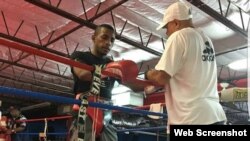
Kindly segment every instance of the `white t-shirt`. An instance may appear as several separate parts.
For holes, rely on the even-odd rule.
[[[168,115],[168,124],[211,124],[217,122],[226,120],[225,112],[219,102],[219,98],[217,88],[217,70],[216,65],[214,48],[212,43],[210,39],[201,32],[193,28],[184,28],[184,29],[177,31],[171,35],[168,39],[166,43],[166,48],[161,57],[158,63],[155,68],[157,70],[163,70],[171,76],[170,83],[170,93],[167,89],[165,93],[165,98]]]

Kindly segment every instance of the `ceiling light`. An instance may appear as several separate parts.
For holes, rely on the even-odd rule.
[[[233,62],[228,65],[229,67],[230,68],[234,70],[246,70],[247,68],[247,59],[241,59],[243,60],[238,60]]]
[[[111,93],[113,94],[124,93],[128,91],[129,91],[131,90],[127,87],[122,85],[118,85],[120,86],[113,88]]]
[[[229,85],[229,83],[225,82],[221,82],[220,85],[222,88],[222,90],[225,90]]]
[[[229,85],[229,83],[225,82],[221,82],[220,85],[222,88],[227,88]]]

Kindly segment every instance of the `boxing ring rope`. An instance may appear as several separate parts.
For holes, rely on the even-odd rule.
[[[5,46],[8,47],[19,50],[35,55],[52,60],[58,62],[75,67],[81,68],[89,71],[93,71],[95,68],[92,66],[78,62],[62,56],[56,55],[52,53],[47,52],[43,50],[37,49],[39,48],[35,48],[28,46],[27,46],[23,44],[17,43],[4,39],[0,38],[0,44]],[[147,85],[151,85],[158,86],[158,85],[151,81],[134,78],[134,80],[133,81],[138,84]],[[106,71],[102,71],[102,72],[106,72],[108,74],[110,73]]]
[[[6,87],[0,86],[0,93],[4,93],[13,95],[18,96],[22,96],[37,99],[41,100],[54,102],[68,104],[81,104],[81,102],[82,101],[71,98],[64,97],[52,95],[46,94],[44,93],[34,92],[26,90],[19,89]],[[89,106],[98,108],[114,110],[122,111],[128,113],[134,113],[146,115],[150,115],[161,116],[166,118],[167,116],[167,114],[152,112],[151,112],[144,110],[138,110],[126,107],[115,106],[103,104],[101,103],[89,102],[88,104]]]
[[[11,41],[0,38],[0,44],[4,45],[8,47],[26,52],[32,54],[49,59],[55,61],[68,65],[75,67],[76,67],[91,71],[95,69],[93,68],[95,67],[84,64],[75,61],[68,58],[56,55],[45,51],[21,44],[16,43]],[[41,100],[54,102],[68,104],[76,104],[80,105],[82,101],[76,99],[58,96],[35,92],[19,89],[0,86],[0,94],[2,93],[9,94],[17,96],[22,96]],[[92,107],[107,109],[126,112],[127,113],[133,113],[145,115],[150,115],[161,116],[166,118],[167,114],[152,112],[151,112],[144,110],[138,110],[126,107],[115,106],[103,104],[101,103],[89,102],[88,105]],[[146,80],[142,80],[135,78],[134,80],[137,84],[139,83],[145,85],[143,86],[149,85],[153,85],[158,86],[154,83]]]
[[[94,67],[74,61],[68,58],[56,55],[52,53],[51,53],[41,50],[34,48],[21,44],[16,43],[5,39],[0,38],[0,44],[5,45],[7,47],[8,47],[19,50],[32,54],[42,57],[59,62],[65,64],[76,67],[82,68],[87,70],[92,71],[94,70]]]
[[[161,126],[157,127],[147,127],[139,128],[123,129],[116,131],[122,133],[124,132],[128,132],[141,131],[159,131],[166,130],[167,128],[167,126]],[[49,121],[59,120],[72,118],[72,116],[58,116],[60,117],[56,117],[42,118],[33,119],[21,120],[17,120],[17,122],[31,122],[44,121],[45,118],[48,122]],[[65,132],[57,132],[53,133],[46,133],[46,135],[66,135],[69,133]],[[39,133],[27,132],[29,133],[17,133],[15,134],[28,135],[39,135]]]
[[[91,71],[95,69],[93,68],[95,67],[84,64],[78,62],[65,57],[60,56],[41,50],[24,45],[9,41],[10,40],[1,39],[0,37],[0,44],[19,50],[42,57],[46,57],[48,59],[56,61],[62,63],[72,66],[82,68]],[[19,95],[28,97],[31,96],[27,93],[32,93],[34,98],[47,101],[55,100],[55,102],[63,103],[68,104],[80,104],[80,101],[78,100],[67,98],[65,98],[57,96],[47,95],[47,97],[45,97],[39,93],[34,94],[34,92],[32,92],[26,91],[26,93],[17,89],[12,88],[14,89],[12,90],[16,90],[16,94]],[[105,108],[113,110],[118,110],[126,112],[138,112],[138,110],[136,110],[129,108],[123,108],[116,106],[107,105],[99,103],[94,103],[90,102],[89,105],[90,106],[100,108]],[[154,83],[146,80],[135,79],[134,81],[137,83],[140,83],[144,85],[155,85]],[[12,93],[11,88],[1,87],[1,89],[6,91],[6,93]],[[148,112],[149,115],[154,115],[166,117],[166,115],[162,115],[159,113],[152,113]],[[140,110],[142,111],[138,113],[140,113],[145,114],[143,113],[148,111],[146,111]]]
[[[69,133],[66,132],[64,133],[46,133],[46,135],[67,135]],[[28,133],[17,133],[15,134],[26,135],[39,135],[39,133],[34,133],[30,132]]]
[[[166,130],[167,128],[167,126],[161,126],[157,127],[151,127],[137,128],[125,129],[119,130],[116,132],[126,132],[141,131],[157,131]],[[42,118],[32,119],[20,120],[20,122],[29,122],[44,121],[45,118],[48,121],[52,121],[56,120],[67,119],[72,118],[72,116],[59,116],[57,117]],[[69,133],[64,132],[66,133],[47,133],[47,135],[65,135]],[[30,133],[16,133],[19,134],[26,134],[35,135],[39,135],[39,133],[34,133],[28,132]],[[142,106],[142,108],[143,108],[147,107],[146,108],[149,106]],[[164,105],[164,103],[161,104]],[[19,122],[18,120],[17,122]]]
[[[3,94],[8,94],[18,96],[27,97],[41,100],[54,102],[68,104],[80,104],[81,102],[80,100],[76,100],[76,99],[59,96],[51,95],[43,93],[37,92],[33,92],[31,91],[14,88],[4,87],[5,86],[0,86],[0,95]],[[125,112],[128,113],[133,113],[145,115],[154,115],[158,116],[167,117],[167,114],[161,113],[152,112],[144,110],[139,110],[126,107],[115,106],[103,104],[101,103],[89,102],[88,105],[92,107],[107,109]],[[156,131],[165,130],[166,128],[166,126],[162,126],[158,127],[138,128],[131,129],[127,129],[119,130],[117,131],[121,133],[130,132],[143,132],[143,134],[151,134],[149,133],[145,133],[142,131]],[[69,118],[73,116],[64,116],[60,117],[43,118],[37,119],[32,119],[24,120],[27,122],[40,121],[44,121],[45,118],[48,122],[48,120],[63,119]],[[68,135],[68,133],[56,133],[50,134],[52,133],[46,133],[46,135]],[[40,133],[17,133],[19,134],[38,135],[40,135]],[[158,134],[154,134],[157,136],[158,136]]]
[[[43,118],[33,119],[21,120],[21,122],[33,122],[40,121],[44,121],[45,118],[47,121],[54,120],[65,119],[72,118],[72,116],[59,116],[61,117],[57,117]],[[17,119],[17,121],[18,121],[18,120]]]

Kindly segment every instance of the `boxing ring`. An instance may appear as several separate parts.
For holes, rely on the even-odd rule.
[[[30,91],[21,89],[12,88],[0,86],[0,94],[7,94],[19,97],[26,97],[34,99],[40,100],[57,103],[60,104],[81,104],[81,102],[82,101],[71,98],[65,97],[46,94],[45,93],[35,92]],[[95,102],[90,102],[89,101],[88,106],[97,108],[113,110],[117,111],[131,114],[150,115],[159,116],[165,118],[167,118],[167,114],[163,113],[152,112],[145,110],[135,109],[127,107],[116,106]],[[160,136],[161,135],[157,134],[160,130],[161,131],[165,132],[166,128],[166,126],[158,126],[160,127],[156,127],[138,128],[123,129],[116,131],[119,133],[127,133],[132,132],[150,135]],[[36,119],[22,120],[28,123],[29,122],[34,122],[41,121],[45,123],[45,127],[47,126],[46,124],[48,121],[55,120],[69,119],[73,117],[71,116],[64,116],[60,117],[56,117],[44,118]],[[20,134],[24,134],[32,136],[33,135],[41,135],[41,133],[46,136],[48,135],[67,136],[69,132],[51,133],[41,132],[33,133],[35,132],[30,132],[28,133],[18,133]],[[155,132],[154,134],[151,132]]]
[[[42,50],[21,44],[20,44],[3,39],[0,38],[0,43],[11,48],[23,51],[27,53],[28,53],[42,57],[55,61],[68,65],[75,67],[81,68],[86,70],[93,71],[95,67],[84,64],[77,62],[66,57],[61,56],[50,53],[43,50]],[[64,97],[53,95],[43,93],[35,92],[19,89],[0,86],[0,94],[8,94],[21,97],[26,97],[30,98],[35,99],[52,102],[64,104],[76,104],[80,105],[82,101],[71,98]],[[131,114],[134,113],[144,115],[149,115],[160,116],[166,119],[167,115],[162,113],[150,112],[146,110],[141,110],[125,107],[116,106],[108,105],[101,103],[90,102],[89,101],[88,106],[98,108],[113,110]],[[158,132],[159,131],[166,130],[166,126],[162,127],[153,127],[147,128],[129,129],[119,130],[118,132],[120,133],[140,131],[140,132],[145,134],[149,134],[151,133],[146,133],[143,131],[154,131]],[[132,78],[132,79],[135,84],[139,84],[144,86],[155,85],[157,85],[149,81],[145,80],[138,79],[135,77],[136,78]],[[34,135],[40,134],[38,133],[30,133]],[[139,71],[137,67],[135,72]],[[107,71],[106,74],[111,74]],[[66,134],[64,133],[58,133],[61,134]],[[105,73],[105,72],[102,71],[102,73]]]

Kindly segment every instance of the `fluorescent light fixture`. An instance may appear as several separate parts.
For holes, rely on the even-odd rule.
[[[225,82],[221,82],[220,85],[222,87],[222,91],[226,89],[229,85],[229,83]]]
[[[247,59],[241,59],[243,60],[238,60],[233,62],[228,65],[229,67],[230,68],[234,70],[246,70],[247,68]]]
[[[229,85],[230,84],[226,82],[222,82],[221,84],[220,82],[220,86],[223,88],[227,88]]]
[[[118,85],[120,86],[113,88],[111,93],[114,94],[124,93],[128,91],[129,91],[131,90],[127,87],[122,85]]]
[[[112,98],[113,103],[115,106],[119,106],[128,105],[128,104],[130,100],[130,92],[124,92],[124,93],[113,95]]]
[[[113,105],[120,106],[125,106],[123,105],[130,106],[142,106],[143,104],[143,99],[144,99],[142,94],[131,92],[133,91],[130,91],[126,92],[113,95],[112,96]]]

